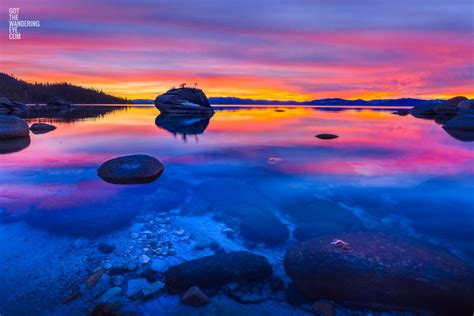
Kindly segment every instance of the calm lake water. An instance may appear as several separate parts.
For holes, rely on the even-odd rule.
[[[193,197],[193,188],[200,183],[208,183],[207,193],[216,196],[236,195],[241,203],[253,205],[270,204],[283,213],[292,211],[286,209],[288,202],[317,197],[327,198],[352,208],[367,226],[380,226],[418,234],[453,247],[472,259],[474,255],[474,179],[474,144],[454,139],[433,121],[391,114],[393,110],[319,108],[301,107],[256,108],[244,107],[220,108],[211,120],[187,119],[179,121],[158,116],[158,111],[151,107],[108,108],[96,118],[94,108],[81,117],[31,119],[30,123],[38,121],[53,122],[58,129],[47,134],[31,136],[31,144],[21,151],[0,156],[0,205],[5,219],[22,221],[55,234],[100,235],[116,229],[132,220],[136,214],[149,208],[159,208],[161,199],[169,200],[168,190],[184,199]],[[105,183],[95,175],[97,167],[109,158],[142,152],[156,157],[166,166],[164,176],[150,185],[120,186]],[[319,133],[333,133],[340,136],[334,140],[319,140],[313,136]],[[222,203],[237,203],[228,197]],[[162,189],[164,197],[153,193]]]
[[[51,239],[69,237],[98,238],[127,227],[141,214],[178,208],[190,216],[220,210],[223,216],[242,216],[256,209],[270,209],[292,231],[305,217],[305,207],[315,201],[328,200],[352,212],[365,229],[417,236],[449,250],[470,263],[474,263],[474,143],[460,141],[450,136],[434,121],[392,114],[394,109],[285,107],[220,107],[210,120],[191,118],[180,120],[164,117],[152,106],[130,107],[88,107],[75,114],[31,114],[29,122],[52,122],[58,129],[46,134],[32,135],[30,144],[19,144],[17,148],[2,151],[17,151],[0,155],[0,216],[3,226],[21,222],[33,229],[47,232]],[[164,174],[152,184],[127,186],[108,184],[97,177],[96,170],[104,161],[119,156],[139,153],[151,155],[159,159],[165,166]],[[320,133],[333,133],[340,136],[336,140],[321,140],[314,137]],[[353,228],[350,224],[326,228],[337,231]],[[262,231],[273,229],[262,223]]]

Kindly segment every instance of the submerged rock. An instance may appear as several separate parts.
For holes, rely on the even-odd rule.
[[[158,96],[155,100],[155,106],[159,109],[161,113],[166,114],[200,116],[211,116],[215,113],[202,89],[190,88],[179,88],[177,89],[172,89],[163,94]]]
[[[127,297],[132,297],[138,294],[143,291],[143,290],[149,286],[149,284],[147,280],[143,278],[140,278],[136,279],[130,279],[127,284]]]
[[[35,123],[30,126],[30,130],[35,134],[43,134],[47,133],[56,129],[56,126],[50,124],[42,123]]]
[[[411,239],[403,239],[376,233],[340,233],[342,234],[329,235],[309,240],[287,251],[284,261],[285,270],[295,283],[297,287],[305,296],[315,299],[327,299],[364,305],[369,304],[382,304],[390,307],[432,311],[466,312],[473,308],[473,293],[474,279],[473,272],[460,260],[447,252]],[[342,247],[338,240],[343,241],[349,247]]]
[[[197,307],[205,305],[209,303],[210,301],[209,297],[201,290],[196,286],[192,286],[183,294],[181,300],[184,304],[193,306]]]
[[[286,225],[279,220],[271,211],[263,210],[257,210],[259,211],[251,212],[242,219],[240,224],[241,234],[246,238],[256,242],[263,242],[268,245],[271,245],[285,242],[289,236],[289,231]]]
[[[189,261],[170,267],[165,274],[165,283],[168,289],[173,292],[183,292],[192,286],[209,287],[220,286],[232,282],[248,281],[269,278],[272,274],[272,268],[265,257],[257,255],[244,251],[231,252],[218,254]]]
[[[100,301],[105,302],[109,301],[112,298],[120,294],[121,294],[122,290],[120,287],[111,287],[113,288],[109,288],[106,292],[104,292],[100,299]]]
[[[423,105],[418,105],[414,107],[409,111],[413,116],[421,118],[430,118],[434,117],[435,113],[435,106],[437,105],[431,104],[421,104]]]
[[[133,184],[148,183],[153,181],[159,177],[163,172],[164,168],[160,161],[153,157],[146,155],[131,155],[129,156],[123,156],[109,160],[102,164],[97,171],[98,176],[107,182],[117,184]]]
[[[14,138],[29,137],[29,130],[27,122],[19,118],[14,116],[0,115],[0,139],[7,139]]]
[[[335,139],[339,137],[338,135],[330,134],[319,134],[314,137],[324,140],[328,140]]]
[[[362,222],[348,209],[344,208],[332,201],[324,199],[318,199],[304,199],[287,207],[287,214],[295,220],[297,226],[293,233],[296,239],[301,241],[326,234],[360,230],[364,228]]]

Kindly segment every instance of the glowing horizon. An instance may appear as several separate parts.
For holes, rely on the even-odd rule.
[[[182,1],[72,0],[62,3],[51,0],[3,0],[1,4],[0,24],[7,25],[9,7],[19,7],[21,19],[39,19],[42,27],[22,29],[22,40],[8,40],[8,27],[2,28],[0,39],[1,71],[28,82],[63,82],[104,91],[109,94],[130,99],[150,99],[185,81],[191,87],[196,81],[209,97],[235,97],[257,99],[305,101],[324,98],[377,99],[409,97],[428,99],[443,99],[458,95],[474,98],[474,81],[473,12],[468,1],[447,4],[442,1],[421,1],[416,4],[408,1],[381,4],[370,0],[354,3],[337,3],[297,1],[263,1],[256,3],[244,0],[235,4],[209,0],[197,2]]]

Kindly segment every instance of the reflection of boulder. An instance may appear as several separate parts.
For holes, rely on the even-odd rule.
[[[87,120],[95,118],[99,118],[104,116],[110,113],[121,110],[125,110],[128,108],[125,106],[72,106],[68,108],[64,109],[51,109],[46,106],[38,105],[40,106],[31,107],[25,112],[20,115],[22,118],[29,119],[36,119],[41,118],[56,119],[63,122],[73,122],[83,120]]]
[[[17,101],[9,100],[8,98],[4,97],[0,97],[0,114],[16,114],[24,112],[27,108],[25,104]]]
[[[30,145],[30,138],[28,137],[22,137],[20,138],[4,139],[0,139],[0,154],[6,154],[11,153],[18,152],[26,148]]]
[[[156,117],[155,124],[159,127],[168,131],[174,134],[182,134],[183,136],[190,135],[195,135],[204,133],[204,132],[208,126],[211,117],[185,116],[178,116],[172,115],[162,114]]]
[[[170,114],[190,116],[196,115],[201,116],[211,116],[215,113],[202,89],[190,88],[183,88],[172,89],[163,94],[158,96],[155,101],[155,105],[163,114],[167,113]]]
[[[474,115],[462,115],[464,116],[459,116],[453,119],[448,121],[447,123],[443,125],[443,129],[450,135],[455,138],[462,141],[474,141]]]

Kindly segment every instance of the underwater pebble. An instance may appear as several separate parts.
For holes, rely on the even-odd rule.
[[[113,287],[109,289],[101,296],[100,301],[105,302],[109,300],[113,297],[119,295],[122,291],[123,290],[119,287]]]
[[[183,295],[181,299],[182,303],[188,305],[194,306],[196,307],[208,304],[210,301],[209,297],[200,289],[196,286],[193,286],[187,290]]]
[[[146,255],[142,255],[141,258],[141,262],[144,264],[146,264],[151,261],[150,257]]]

